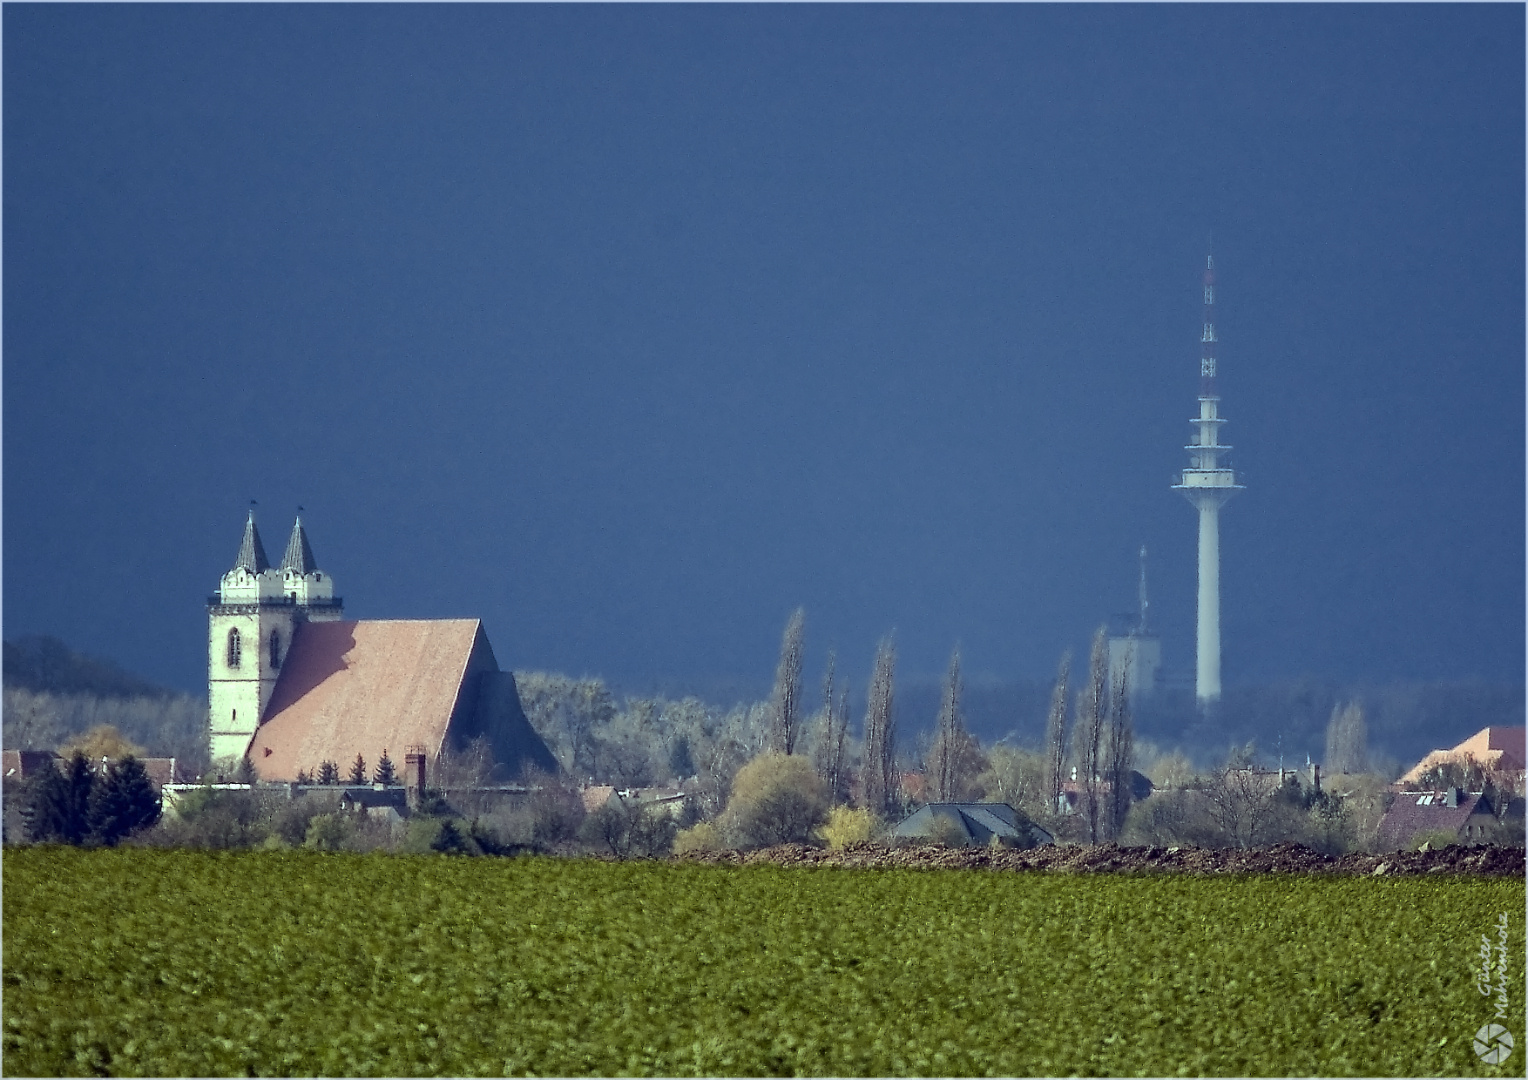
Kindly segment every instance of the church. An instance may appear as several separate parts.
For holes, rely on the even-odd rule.
[[[433,758],[483,738],[491,750],[499,779],[516,778],[529,769],[555,774],[558,764],[524,714],[512,672],[501,671],[480,620],[346,620],[331,577],[319,569],[300,517],[296,520],[280,566],[271,566],[251,511],[233,567],[222,576],[218,592],[209,597],[209,739],[213,764],[247,757],[260,780],[292,782],[302,773],[315,775],[326,760],[346,770],[359,754],[371,770],[385,752],[394,763],[419,750]]]

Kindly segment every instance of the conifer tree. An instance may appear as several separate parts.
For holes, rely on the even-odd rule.
[[[389,786],[396,784],[397,780],[394,766],[388,755],[387,749],[384,748],[373,776],[373,782]]]
[[[89,799],[96,780],[89,762],[81,752],[76,751],[61,767],[46,769],[31,781],[31,790],[24,813],[28,835],[33,842],[82,844],[89,832]]]
[[[325,760],[320,764],[317,782],[322,785],[337,785],[339,781],[339,770],[336,762]]]
[[[358,753],[355,760],[352,764],[348,778],[349,785],[363,785],[367,783],[367,774],[366,763],[362,754]]]
[[[142,763],[133,755],[128,756],[110,765],[104,777],[97,778],[89,798],[89,832],[87,838],[91,843],[112,846],[133,833],[157,823],[161,815],[161,799],[150,780]]]

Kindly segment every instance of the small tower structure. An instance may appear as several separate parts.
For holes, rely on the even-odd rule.
[[[1227,422],[1219,414],[1216,353],[1215,302],[1216,282],[1212,255],[1207,255],[1203,281],[1204,310],[1201,343],[1201,371],[1198,415],[1189,421],[1194,429],[1190,445],[1186,446],[1191,462],[1173,486],[1198,510],[1199,522],[1196,673],[1196,698],[1201,708],[1212,706],[1221,697],[1221,661],[1218,515],[1221,507],[1245,486],[1238,484],[1234,472],[1224,460],[1232,448],[1219,440],[1220,427]]]
[[[1126,692],[1132,700],[1149,695],[1157,688],[1161,663],[1161,638],[1149,628],[1148,619],[1149,604],[1146,569],[1147,549],[1143,544],[1139,552],[1138,617],[1135,626],[1122,635],[1111,636],[1108,642],[1109,675],[1111,687],[1117,685],[1121,677],[1125,678]]]
[[[270,565],[251,509],[233,567],[222,576],[218,592],[208,598],[209,632],[208,672],[210,753],[212,761],[242,758],[262,718],[298,624],[305,621],[330,621],[342,618],[342,599],[333,595],[333,581],[318,568],[300,518],[296,520],[281,566]]]

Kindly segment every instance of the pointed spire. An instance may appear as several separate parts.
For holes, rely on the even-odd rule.
[[[254,511],[250,509],[239,552],[232,570],[243,569],[251,573],[257,574],[271,568],[255,523]]]
[[[291,570],[303,575],[314,572],[318,569],[311,547],[301,522],[300,513],[295,522],[283,559],[280,570]]]

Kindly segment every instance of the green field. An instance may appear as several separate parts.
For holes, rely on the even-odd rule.
[[[4,851],[4,1070],[7,1074],[330,1075],[502,1074],[1133,1075],[1523,1075],[1523,884],[1520,880],[1146,877],[714,867],[568,860],[36,848]],[[1473,983],[1478,944],[1502,911],[1511,914],[1511,1028],[1520,1049],[1499,1067],[1480,1064],[1470,1038],[1493,1012]]]

